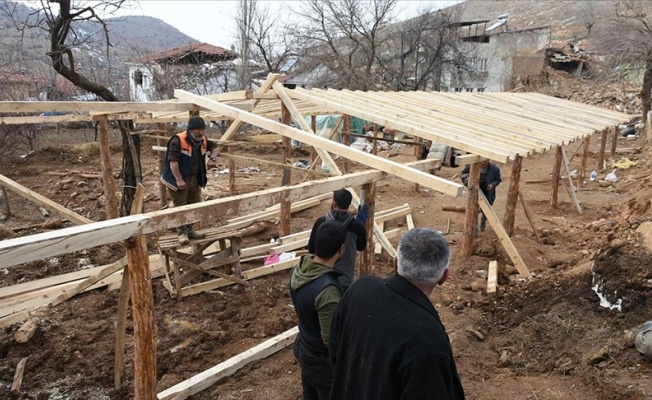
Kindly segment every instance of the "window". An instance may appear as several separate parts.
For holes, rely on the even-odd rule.
[[[488,58],[479,58],[478,61],[478,70],[481,71],[487,71]]]
[[[134,82],[136,86],[142,86],[143,84],[143,74],[141,70],[136,70],[134,73]]]

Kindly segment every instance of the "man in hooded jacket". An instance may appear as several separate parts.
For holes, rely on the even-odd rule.
[[[315,233],[314,254],[302,257],[300,264],[292,270],[290,282],[290,291],[299,323],[299,333],[294,345],[295,355],[300,364],[303,393],[302,400],[324,400],[328,399],[332,382],[332,370],[329,359],[328,345],[330,327],[333,313],[342,296],[342,289],[338,279],[339,273],[333,270],[334,265],[344,252],[344,245],[347,234],[346,228],[339,221],[329,220],[319,226]]]
[[[365,206],[361,206],[355,218],[348,210],[352,200],[352,195],[347,189],[341,189],[334,192],[331,209],[326,216],[318,218],[312,229],[308,244],[308,250],[310,254],[314,254],[315,248],[315,234],[320,225],[326,221],[333,220],[341,222],[347,229],[347,233],[344,256],[335,264],[334,269],[341,274],[339,280],[345,292],[353,282],[357,254],[356,251],[364,251],[367,245],[366,234],[364,223],[367,218],[367,211]]]

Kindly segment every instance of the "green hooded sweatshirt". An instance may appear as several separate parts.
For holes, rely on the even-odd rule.
[[[314,307],[319,316],[320,332],[322,340],[326,346],[328,346],[329,332],[333,314],[335,309],[341,298],[341,294],[336,287],[329,285],[320,292],[316,297],[314,303]],[[331,268],[323,264],[314,262],[313,255],[302,257],[302,261],[298,266],[293,269],[290,282],[290,286],[295,291],[332,270]]]

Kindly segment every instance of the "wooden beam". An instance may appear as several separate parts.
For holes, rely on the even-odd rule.
[[[470,257],[473,253],[473,244],[477,229],[478,209],[478,199],[480,175],[480,163],[475,163],[470,165],[467,193],[467,200],[465,218],[465,222],[463,242],[461,252],[462,257]]]
[[[560,178],[560,170],[562,161],[562,157],[561,146],[557,146],[556,150],[555,161],[554,166],[553,164],[552,178],[551,199],[550,203],[552,208],[557,208],[558,204],[558,193]]]
[[[29,357],[23,357],[17,365],[11,387],[11,392],[20,393],[20,391],[23,379],[25,366],[27,361]]]
[[[564,164],[566,171],[567,177],[569,184],[569,188],[572,198],[579,213],[582,214],[582,209],[578,200],[575,192],[575,188],[572,180],[571,173],[569,165],[564,146],[562,145],[558,147],[560,147]]]
[[[79,225],[89,223],[93,221],[74,212],[33,191],[2,175],[0,175],[0,185],[25,198],[39,205],[73,223]]]
[[[402,164],[365,153],[315,135],[309,134],[301,130],[281,124],[281,123],[238,110],[223,104],[209,100],[182,90],[175,90],[175,96],[213,110],[222,112],[235,118],[239,118],[243,121],[308,144],[340,155],[344,157],[377,169],[385,171],[404,179],[450,195],[458,197],[462,196],[464,190],[462,185],[422,172],[407,168]]]
[[[360,203],[366,205],[368,209],[368,218],[364,223],[367,245],[365,250],[362,255],[359,272],[359,276],[371,275],[373,272],[374,250],[374,246],[372,246],[373,240],[373,230],[375,215],[375,207],[376,187],[374,183],[370,183],[363,186],[360,198]],[[380,226],[376,225],[381,230]]]
[[[519,272],[523,277],[530,278],[531,275],[526,265],[504,229],[493,209],[484,195],[480,190],[478,196],[479,205],[491,226],[498,237],[513,263]]]
[[[0,268],[7,267],[116,242],[141,234],[148,234],[207,219],[218,220],[227,216],[257,210],[280,203],[285,188],[281,187],[219,199],[132,216],[123,217],[112,220],[91,223],[81,226],[61,229],[56,231],[9,239],[0,242]],[[290,192],[291,201],[296,201],[334,191],[343,187],[357,187],[373,181],[385,179],[388,175],[376,169],[294,185],[287,188]],[[411,164],[422,165],[426,163],[408,163],[404,168],[410,168]]]
[[[587,161],[590,143],[590,136],[586,136],[588,137],[584,138],[582,146],[583,150],[582,154],[581,165],[579,173],[579,181],[578,186],[583,188],[586,175],[586,171]]]
[[[92,115],[70,114],[64,115],[42,116],[0,117],[0,124],[13,125],[38,124],[54,124],[72,122],[92,122],[97,120],[97,117]],[[150,119],[152,118],[151,114],[142,112],[128,112],[130,113],[112,114],[108,115],[109,120],[123,120],[146,119]]]
[[[463,166],[488,160],[487,158],[483,157],[473,154],[465,154],[467,155],[463,155],[455,157],[455,163],[459,166]]]
[[[605,164],[604,159],[607,137],[608,130],[607,129],[603,129],[601,133],[601,137],[599,153],[598,160],[598,165],[597,169],[602,172],[605,168],[604,164]]]
[[[532,229],[535,237],[538,243],[541,243],[541,240],[539,236],[538,231],[534,222],[533,217],[530,210],[528,205],[527,204],[521,191],[519,191],[519,198],[523,207],[526,217],[529,222]]]
[[[98,117],[99,144],[100,146],[100,154],[103,186],[106,199],[105,212],[106,210],[106,219],[111,219],[119,217],[118,211],[117,194],[115,180],[112,170],[110,142],[110,134],[108,126],[108,119],[106,115]]]
[[[44,306],[40,306],[3,317],[0,321],[0,328],[4,328],[18,322],[24,321],[36,312],[46,308],[50,308],[63,302],[80,293],[97,282],[107,277],[123,267],[125,264],[125,259],[123,258],[116,262],[107,266],[97,274],[84,280],[71,289],[64,292],[45,304]]]
[[[87,101],[70,101],[66,102],[58,101],[6,101],[0,103],[0,113],[27,112],[92,112],[99,114],[126,112],[170,111],[178,112],[193,111],[198,111],[201,109],[192,103],[184,103],[180,102],[174,103],[150,102],[121,102]]]
[[[611,150],[610,155],[611,153],[611,157],[615,157],[616,153],[617,143],[619,135],[619,130],[617,126],[612,127],[612,133]]]
[[[487,296],[495,296],[497,289],[497,261],[494,260],[489,262],[488,272],[487,287]]]
[[[298,327],[295,327],[272,338],[209,369],[159,393],[156,397],[160,400],[180,400],[185,399],[204,390],[217,382],[221,379],[231,375],[247,364],[267,357],[292,344],[298,334]]]
[[[503,225],[509,237],[513,236],[516,206],[518,201],[519,188],[522,159],[520,156],[516,156],[513,163],[511,172],[509,189],[508,191],[506,208]]]

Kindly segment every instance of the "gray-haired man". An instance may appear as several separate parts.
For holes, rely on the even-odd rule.
[[[332,321],[329,348],[334,368],[333,383],[330,400],[398,399],[464,399],[464,393],[457,371],[448,337],[436,311],[429,298],[434,289],[445,282],[449,274],[450,249],[446,240],[435,230],[428,228],[417,228],[407,232],[401,239],[394,262],[396,275],[386,279],[375,277],[363,277],[351,286],[337,308]]]

